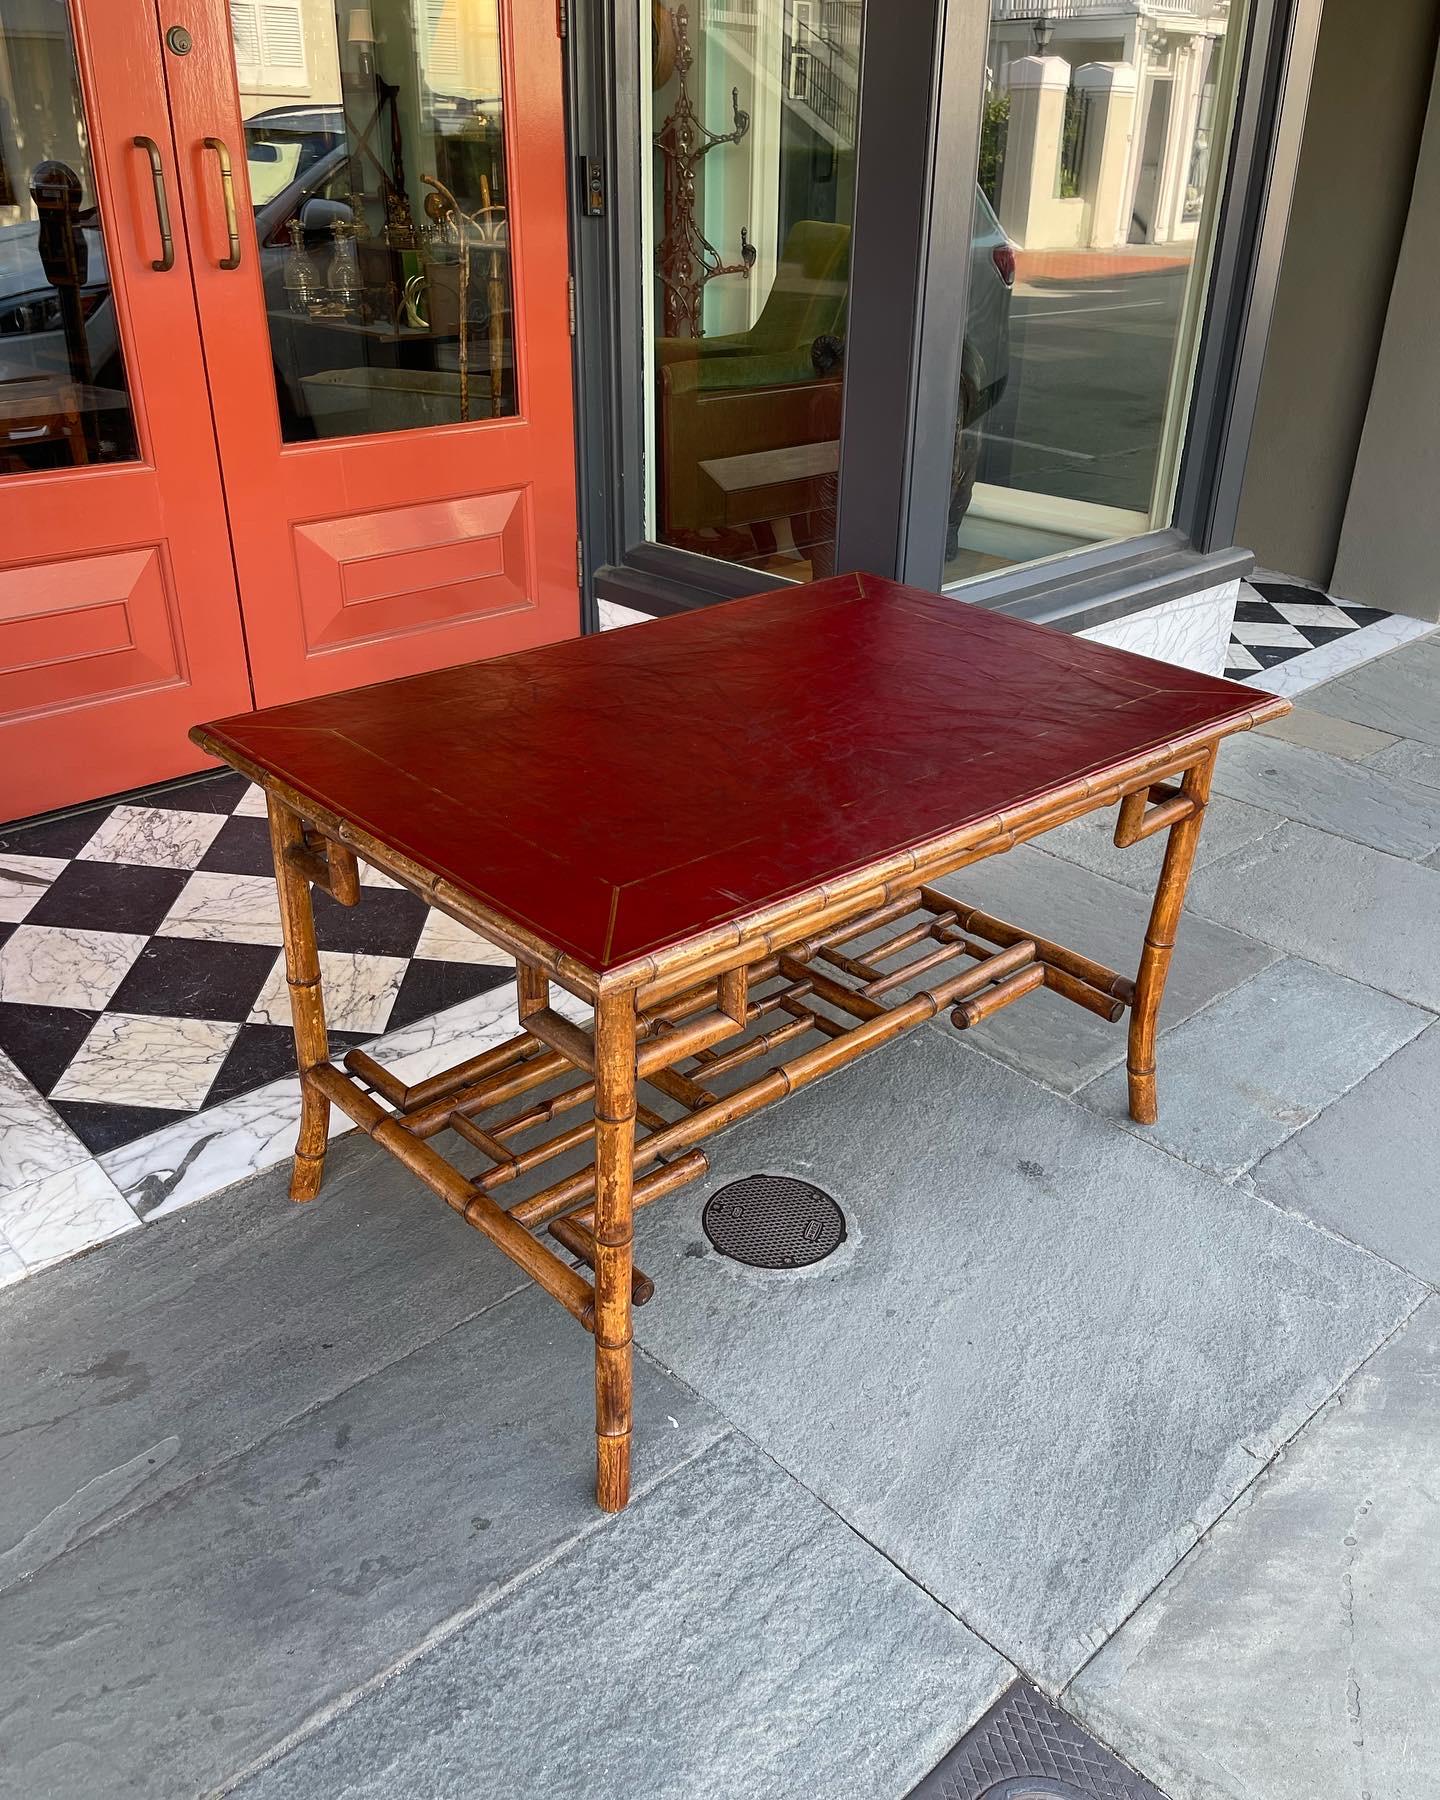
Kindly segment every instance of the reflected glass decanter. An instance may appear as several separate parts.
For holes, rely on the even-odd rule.
[[[355,229],[351,222],[344,220],[335,220],[331,228],[335,243],[328,274],[328,284],[332,301],[350,312],[358,311],[361,297],[361,285]]]
[[[305,248],[303,228],[300,219],[294,218],[286,226],[291,245],[286,254],[283,275],[283,284],[291,314],[304,315],[310,312],[318,296],[318,282],[314,266]]]

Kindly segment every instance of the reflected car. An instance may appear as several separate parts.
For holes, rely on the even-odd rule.
[[[78,226],[83,246],[84,277],[79,290],[79,312],[84,341],[72,355],[61,294],[48,277],[40,251],[40,225],[34,221],[21,221],[0,229],[0,397],[13,401],[23,395],[28,384],[56,380],[90,387],[92,402],[109,395],[111,403],[94,405],[94,459],[108,461],[135,455],[133,426],[124,400],[125,384],[102,236],[95,223]],[[65,434],[58,419],[45,423],[38,410],[35,419],[22,417],[0,434],[0,459],[12,459],[16,470],[52,466]]]

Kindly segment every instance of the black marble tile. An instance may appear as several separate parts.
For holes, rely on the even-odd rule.
[[[232,770],[224,770],[177,783],[158,786],[129,797],[128,804],[166,808],[173,810],[230,814],[244,796],[250,784],[247,778]]]
[[[66,1070],[100,1015],[92,1011],[43,1005],[8,1002],[0,1005],[0,1049],[41,1094],[47,1095]]]
[[[289,1028],[270,1025],[246,1024],[241,1029],[205,1098],[204,1106],[208,1108],[296,1072],[296,1059],[293,1033]],[[330,1038],[331,1056],[337,1060],[345,1050],[372,1040],[363,1035],[332,1032]]]
[[[363,887],[358,905],[344,908],[320,890],[313,890],[317,945],[321,950],[344,951],[399,957],[410,957],[419,938],[429,910],[425,902],[402,888]]]
[[[1274,605],[1281,603],[1310,605],[1334,603],[1325,591],[1292,583],[1251,581],[1250,585],[1267,601]],[[1236,616],[1240,616],[1239,605]]]
[[[27,916],[26,924],[67,928],[149,934],[161,924],[189,877],[186,871],[132,864],[75,860],[62,870]]]
[[[1236,604],[1234,618],[1237,623],[1285,623],[1283,616],[1268,602],[1242,600]]]
[[[0,852],[8,851],[16,854],[57,858],[73,857],[94,836],[113,808],[106,806],[33,823],[21,822],[0,832]]]
[[[158,937],[148,943],[113,994],[106,1009],[111,1012],[225,1021],[245,1020],[280,953],[273,947],[222,941]]]
[[[1381,609],[1359,606],[1353,606],[1347,603],[1341,602],[1340,607],[1357,626],[1361,627],[1386,620],[1395,615]]]
[[[1312,648],[1317,648],[1341,638],[1348,638],[1354,635],[1353,627],[1347,626],[1327,627],[1306,624],[1293,627],[1303,635]]]
[[[417,959],[412,961],[404,976],[386,1025],[387,1034],[514,980],[513,970],[507,967]]]
[[[198,864],[200,870],[250,875],[271,876],[274,870],[268,823],[266,819],[241,816],[228,818]]]
[[[59,1116],[94,1155],[100,1155],[145,1136],[189,1114],[184,1108],[176,1110],[85,1102],[52,1100],[50,1104]]]

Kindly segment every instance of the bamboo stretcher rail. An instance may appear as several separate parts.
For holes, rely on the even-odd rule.
[[[528,1230],[464,1177],[438,1153],[412,1135],[340,1070],[325,1062],[306,1070],[301,1081],[341,1108],[366,1134],[393,1154],[463,1218],[490,1239],[588,1329],[593,1329],[593,1291],[589,1283],[542,1245]]]
[[[1009,975],[1035,959],[1035,945],[1027,940],[1011,945],[903,1003],[889,1008],[862,998],[810,969],[802,978],[813,982],[817,997],[848,1006],[859,1020],[855,1026],[769,1071],[750,1084],[722,1097],[702,1090],[692,1096],[698,1102],[688,1115],[636,1141],[633,1163],[637,1171],[672,1150],[685,1148],[857,1057]],[[588,1198],[594,1181],[593,1171],[582,1170],[513,1205],[510,1216],[533,1228],[572,1210]],[[685,1088],[671,1078],[662,1085],[653,1074],[673,1077],[676,1071],[655,1071],[647,1080],[674,1098],[682,1098]],[[782,973],[792,974],[792,958],[780,957]],[[1010,993],[1008,998],[1019,998],[1022,989]]]

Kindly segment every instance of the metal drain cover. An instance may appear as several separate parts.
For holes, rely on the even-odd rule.
[[[1075,1721],[1026,1683],[1017,1682],[1001,1698],[913,1791],[909,1800],[1166,1800],[1159,1790],[1125,1766],[1113,1754],[1090,1738]]]
[[[702,1212],[702,1228],[717,1251],[749,1266],[774,1269],[798,1268],[815,1263],[830,1255],[846,1237],[845,1217],[833,1198],[814,1185],[791,1177],[758,1173],[725,1185],[709,1197]]]

